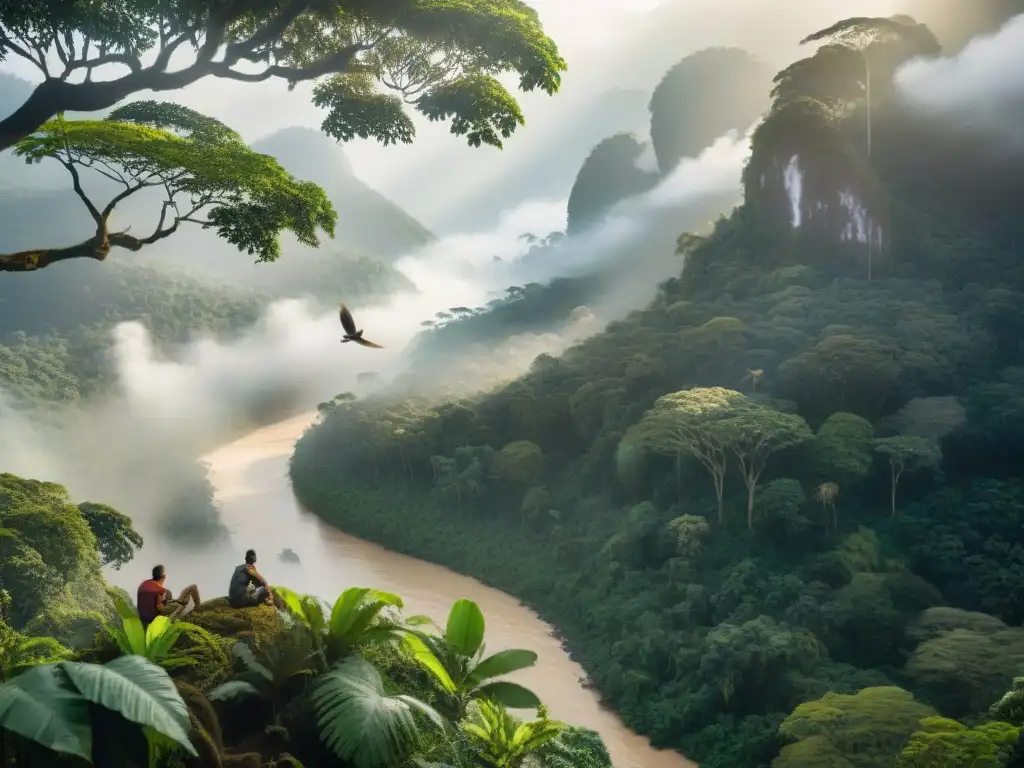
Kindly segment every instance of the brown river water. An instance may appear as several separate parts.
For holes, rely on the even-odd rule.
[[[132,592],[155,561],[167,565],[169,588],[176,591],[195,581],[204,599],[225,594],[229,573],[248,547],[257,549],[260,570],[270,582],[284,584],[293,589],[331,599],[349,586],[373,587],[401,594],[409,614],[427,614],[442,624],[452,603],[461,597],[477,601],[485,615],[488,652],[521,646],[538,652],[539,664],[512,677],[535,691],[548,706],[553,717],[599,731],[617,768],[695,768],[696,764],[677,753],[653,749],[646,739],[626,728],[614,714],[600,707],[596,694],[582,686],[584,671],[562,648],[551,627],[513,597],[440,566],[392,552],[329,527],[300,507],[293,495],[286,467],[295,442],[316,416],[305,414],[251,433],[204,456],[224,521],[232,536],[232,549],[223,551],[184,552],[161,548],[158,537],[148,536],[142,555],[119,572],[110,573],[110,580]],[[300,564],[283,564],[276,556],[286,546],[299,556]]]

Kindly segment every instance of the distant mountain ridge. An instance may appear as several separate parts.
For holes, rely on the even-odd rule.
[[[324,188],[338,213],[335,241],[322,244],[324,249],[353,251],[390,262],[435,240],[435,236],[402,208],[356,177],[342,148],[315,128],[289,127],[262,138],[252,145],[255,150],[273,156],[297,178],[312,181]],[[0,165],[0,250],[69,244],[86,237],[92,228],[87,214],[71,190],[68,175],[57,163],[49,161],[30,167],[10,152],[1,152]],[[195,264],[221,271],[211,260],[220,258],[235,268],[252,260],[197,228],[184,228],[165,242],[130,257],[134,260],[155,264],[173,263],[190,269]],[[145,230],[154,224],[160,207],[154,196],[139,192],[120,206],[115,214],[118,226],[132,225],[135,230]],[[31,92],[33,85],[25,80],[0,71],[0,115],[7,115],[19,106]],[[111,183],[86,172],[82,177],[88,192],[101,199],[113,195]],[[304,247],[294,244],[285,245],[285,260]]]
[[[398,205],[358,178],[341,146],[315,128],[293,126],[275,132],[252,143],[253,150],[275,157],[294,177],[315,182],[325,190],[338,212],[337,237],[347,245],[387,259],[403,255],[413,248],[422,246],[436,239],[435,235]]]

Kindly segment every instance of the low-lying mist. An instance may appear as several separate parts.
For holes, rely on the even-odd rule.
[[[896,83],[903,97],[913,106],[958,127],[980,133],[1000,143],[1000,149],[1010,148],[1018,151],[1024,147],[1020,126],[1024,111],[1024,13],[1011,19],[996,33],[975,38],[954,56],[931,59],[916,59],[904,65],[897,74]]]
[[[487,387],[521,373],[539,353],[556,353],[647,301],[660,281],[678,272],[682,265],[674,253],[676,237],[684,230],[705,226],[739,200],[739,177],[750,144],[746,136],[723,136],[698,158],[685,162],[652,192],[617,206],[598,227],[543,251],[542,258],[523,256],[525,232],[541,236],[564,229],[565,201],[529,201],[504,215],[494,231],[460,234],[442,239],[398,261],[397,266],[417,287],[417,291],[395,295],[377,306],[350,306],[366,337],[386,346],[382,351],[339,342],[342,332],[336,311],[325,313],[304,300],[276,301],[247,333],[230,341],[201,336],[165,355],[154,348],[147,330],[140,322],[121,323],[114,329],[109,352],[117,374],[116,387],[77,411],[44,421],[32,420],[0,401],[0,470],[66,484],[76,500],[106,501],[132,516],[144,536],[158,530],[155,518],[182,480],[181,457],[196,457],[254,425],[256,412],[265,420],[316,409],[317,404],[341,392],[369,395],[372,387],[359,374],[374,371],[385,383],[408,369],[404,350],[430,317],[453,306],[481,306],[508,287],[606,269],[615,277],[608,289],[553,332],[516,335],[490,347],[470,350],[464,359],[431,366],[430,386]]]

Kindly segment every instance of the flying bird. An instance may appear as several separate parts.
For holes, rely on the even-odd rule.
[[[352,315],[344,303],[341,303],[339,313],[340,321],[343,327],[345,334],[340,343],[354,342],[363,346],[373,348],[381,349],[384,347],[363,338],[363,331],[357,329]]]

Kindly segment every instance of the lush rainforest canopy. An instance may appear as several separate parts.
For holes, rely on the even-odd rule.
[[[865,768],[1016,765],[1024,633],[1024,575],[1018,534],[1024,517],[1024,487],[1021,483],[1024,365],[1019,337],[1024,285],[1018,250],[1024,158],[911,110],[893,85],[893,73],[907,58],[939,49],[931,31],[908,18],[847,20],[808,38],[808,57],[779,72],[744,175],[745,202],[704,238],[680,237],[687,263],[650,304],[559,356],[538,356],[528,374],[480,396],[448,401],[418,397],[402,387],[365,401],[337,398],[297,446],[291,473],[299,497],[322,517],[350,532],[479,577],[528,601],[559,628],[606,700],[637,730],[711,768]],[[803,181],[799,206],[787,181],[795,171]]]
[[[544,34],[535,10],[520,0],[490,0],[468,3],[457,0],[406,0],[381,4],[349,0],[298,0],[284,4],[261,2],[182,3],[171,0],[87,3],[44,0],[4,5],[0,13],[0,59],[17,58],[34,66],[45,79],[21,106],[0,122],[0,149],[7,149],[65,111],[90,112],[104,110],[141,91],[176,91],[209,76],[245,83],[279,79],[291,84],[315,81],[314,103],[328,112],[321,128],[339,140],[371,137],[384,143],[411,142],[416,132],[407,110],[411,109],[433,120],[449,121],[452,134],[465,137],[469,144],[500,146],[524,120],[517,102],[495,76],[509,72],[518,76],[520,90],[556,92],[565,66],[553,41]],[[188,54],[188,65],[169,71],[174,54]],[[59,71],[51,71],[50,56],[60,61]],[[255,73],[246,64],[261,65]]]
[[[299,499],[328,522],[403,552],[449,565],[522,598],[556,626],[604,699],[635,730],[712,768],[1009,768],[1023,764],[1024,690],[1024,485],[1018,475],[1024,456],[1024,272],[1019,257],[1024,158],[911,110],[892,79],[902,62],[940,50],[930,28],[902,17],[848,19],[807,38],[808,54],[763,85],[764,118],[753,135],[742,204],[705,236],[680,235],[684,265],[649,304],[558,356],[541,355],[523,377],[471,397],[424,397],[403,380],[366,401],[339,394],[297,446],[290,471]],[[458,600],[440,626],[404,612],[400,595],[355,586],[328,603],[275,586],[279,605],[236,611],[213,599],[183,620],[158,620],[144,630],[127,596],[105,584],[101,568],[122,566],[144,543],[127,514],[95,501],[73,501],[60,485],[0,474],[0,765],[139,766],[400,766],[608,768],[611,760],[596,734],[553,720],[532,690],[499,678],[537,662],[529,648],[486,653],[486,620],[472,601]],[[411,141],[408,108],[445,121],[471,144],[501,145],[523,117],[495,75],[515,71],[524,90],[556,91],[564,64],[530,8],[516,0],[250,3],[42,2],[0,9],[0,56],[27,59],[46,80],[0,126],[0,146],[63,165],[100,234],[86,241],[93,257],[115,245],[142,246],[196,220],[252,255],[273,261],[283,230],[310,244],[333,226],[332,204],[319,186],[302,182],[216,121],[163,103],[137,101],[101,120],[65,120],[63,111],[100,111],[141,90],[172,90],[200,78],[314,80],[328,135]],[[41,291],[70,301],[32,306],[32,289],[1,294],[0,382],[25,407],[75,399],[109,383],[100,337],[116,319],[143,318],[161,342],[178,340],[196,325],[231,333],[251,322],[271,294],[218,291],[126,269],[111,283],[50,283]],[[436,343],[490,342],[503,329],[533,328],[609,283],[588,278],[517,287],[489,308],[455,307],[426,322]],[[78,172],[98,165],[124,175],[125,200],[144,179],[178,182],[197,210],[170,205],[152,236],[110,231],[101,207],[78,189]],[[643,142],[623,134],[598,145],[581,172],[582,223],[657,180],[637,166]],[[701,141],[663,133],[700,74],[699,54],[673,68],[651,100],[653,150],[662,176]],[[762,77],[755,62],[732,50],[737,89]],[[1006,17],[1013,3],[985,0],[978,29]],[[39,249],[2,262],[23,269],[46,265]],[[115,272],[88,262],[5,279],[31,280],[83,267]],[[128,70],[104,82],[77,78],[101,67]],[[394,273],[363,264],[370,291]],[[565,236],[554,232],[535,244],[542,258]],[[49,72],[43,51],[54,51],[69,77]],[[167,71],[176,48],[193,57],[181,71]],[[85,290],[105,296],[86,311],[78,305]],[[522,720],[505,708],[534,710]]]

